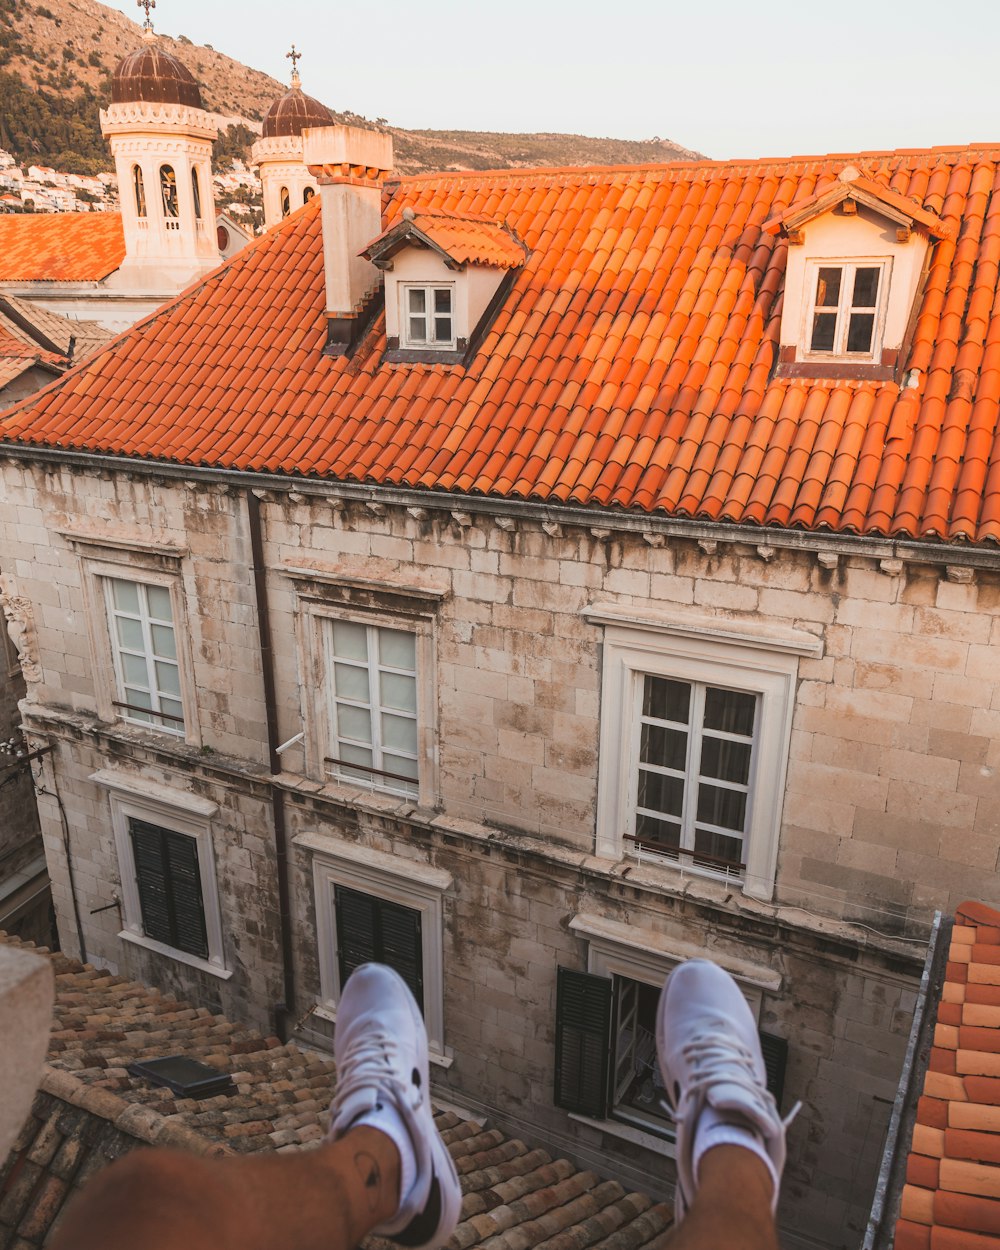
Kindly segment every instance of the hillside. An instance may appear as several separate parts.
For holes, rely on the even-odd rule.
[[[91,0],[0,0],[0,144],[24,161],[52,165],[68,172],[91,173],[111,167],[108,151],[99,131],[98,110],[108,100],[110,75],[121,58],[139,45],[140,26],[120,12]],[[553,165],[632,163],[692,158],[698,155],[666,140],[624,141],[555,134],[513,134],[455,131],[406,131],[378,121],[393,134],[399,172],[408,173],[447,168],[479,169]],[[189,68],[201,85],[205,107],[215,114],[221,129],[243,125],[258,131],[263,115],[285,86],[265,74],[181,35],[176,39],[160,35],[163,45]],[[233,129],[224,145],[229,155],[246,153],[245,132]],[[340,120],[371,126],[375,124],[349,111],[336,112],[337,101],[324,101]]]

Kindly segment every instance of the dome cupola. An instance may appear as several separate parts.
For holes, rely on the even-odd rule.
[[[293,68],[289,90],[272,104],[263,121],[262,138],[268,138],[301,135],[303,130],[310,127],[322,127],[334,125],[335,119],[329,109],[317,100],[301,91],[301,82],[296,63],[301,54],[297,53],[293,45],[291,52],[285,55],[293,59]]]
[[[148,31],[144,36],[144,46],[128,55],[120,62],[113,75],[111,89],[112,103],[127,103],[140,102],[182,105],[199,109],[203,108],[199,86],[191,72],[175,57],[159,46]]]

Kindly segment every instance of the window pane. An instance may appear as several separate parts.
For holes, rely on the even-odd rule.
[[[161,711],[167,713],[170,717],[182,718],[183,714],[182,706],[180,702],[166,698],[161,698],[160,703]],[[169,727],[177,727],[180,721],[172,720],[169,723]]]
[[[113,591],[114,606],[119,610],[139,614],[139,607],[138,588],[136,584],[114,578],[111,583]]]
[[[641,768],[639,772],[637,805],[642,808],[679,817],[682,812],[684,789],[684,779],[651,772]]]
[[[173,627],[153,624],[151,628],[151,635],[154,655],[168,659],[176,659],[176,641]]]
[[[440,342],[450,342],[452,338],[452,322],[450,317],[435,317],[434,332],[435,341]]]
[[[338,758],[343,762],[370,768],[373,762],[372,750],[346,743],[341,743],[338,749]]]
[[[412,341],[424,341],[426,337],[426,321],[422,318],[411,317],[409,321],[409,339]]]
[[[753,732],[756,696],[741,692],[708,687],[706,692],[704,724],[706,728],[736,734],[752,736]]]
[[[423,288],[411,288],[408,293],[409,303],[409,310],[411,314],[424,314],[426,307],[426,294]]]
[[[743,862],[743,847],[742,840],[696,828],[695,839],[695,851],[737,864]]]
[[[372,743],[371,726],[371,716],[369,710],[365,708],[358,708],[338,703],[337,711],[338,733],[340,737],[352,739],[357,742]]]
[[[434,292],[434,309],[435,313],[451,314],[451,290],[446,288],[437,288]]]
[[[842,272],[841,267],[823,267],[819,269],[817,287],[816,306],[823,307],[837,307],[839,303]]]
[[[686,764],[688,734],[684,732],[655,725],[643,723],[641,729],[640,758],[642,762],[683,771]]]
[[[684,683],[647,675],[644,682],[643,715],[686,724],[689,718],[690,686]]]
[[[418,765],[416,760],[409,758],[386,753],[383,762],[384,770],[415,781],[418,777]]]
[[[336,693],[339,697],[358,700],[365,703],[369,703],[369,674],[366,668],[354,665],[335,663],[334,668]]]
[[[747,796],[745,792],[721,788],[703,783],[699,788],[697,810],[697,821],[729,829],[742,831],[744,826]]]
[[[122,671],[127,684],[134,684],[147,689],[149,681],[145,657],[136,656],[126,653],[121,653]]]
[[[643,814],[638,814],[636,818],[636,836],[642,839],[647,839],[676,848],[680,846],[680,826],[676,823],[657,819]]]
[[[134,707],[148,708],[152,708],[152,697],[148,689],[139,689],[132,687],[127,687],[124,692],[125,696],[125,701]]]
[[[416,635],[410,632],[390,629],[379,629],[379,651],[381,664],[415,672],[416,664]]]
[[[146,586],[149,615],[153,618],[163,621],[172,621],[172,615],[170,593],[167,588],[158,586]]]
[[[335,654],[340,657],[351,659],[367,660],[367,632],[365,626],[353,622],[335,621],[333,625],[333,644]]]
[[[836,323],[836,314],[828,313],[818,313],[814,315],[810,351],[833,351]]]
[[[852,305],[857,308],[876,308],[878,284],[880,271],[878,267],[860,267],[856,270]]]
[[[416,682],[415,677],[383,672],[381,674],[381,702],[383,706],[416,713]]]
[[[871,353],[874,327],[874,313],[853,313],[850,317],[847,346],[847,352]]]
[[[155,666],[157,689],[164,694],[172,694],[179,697],[181,693],[178,667],[168,662],[156,661]]]
[[[741,743],[705,736],[702,746],[701,775],[746,785],[749,778],[751,751],[751,744]]]
[[[142,650],[144,646],[142,628],[139,621],[129,618],[120,616],[115,618],[117,634],[121,646],[135,650]]]
[[[383,714],[381,720],[383,742],[386,748],[416,753],[417,745],[417,728],[415,720],[390,714]]]

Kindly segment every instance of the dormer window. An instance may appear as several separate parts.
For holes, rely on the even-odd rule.
[[[402,288],[404,304],[405,342],[407,347],[420,348],[430,347],[451,349],[455,347],[453,290],[451,286],[407,285]]]
[[[883,324],[883,295],[887,290],[889,265],[887,261],[847,261],[832,263],[825,260],[811,262],[809,277],[812,294],[811,323],[808,329],[808,355],[819,358],[871,361],[880,353]]]

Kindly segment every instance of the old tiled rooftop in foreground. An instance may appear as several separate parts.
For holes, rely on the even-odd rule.
[[[56,1006],[47,1069],[29,1121],[0,1173],[0,1248],[40,1246],[74,1190],[102,1164],[139,1145],[168,1145],[206,1154],[306,1149],[323,1139],[335,1072],[333,1063],[142,986],[55,954]],[[670,1221],[670,1208],[520,1141],[448,1111],[438,1111],[437,1120],[460,1175],[464,1195],[461,1222],[448,1246],[459,1250],[489,1243],[491,1250],[570,1250],[658,1250]],[[238,1093],[200,1100],[180,1099],[127,1073],[126,1065],[139,1059],[181,1053],[233,1074]]]
[[[399,220],[403,211],[460,213],[505,224],[530,250],[486,335],[463,363],[399,364],[386,360],[385,316],[380,316],[351,358],[327,358],[319,198],[5,422],[7,437],[37,444],[241,470],[319,476],[363,483],[655,512],[683,518],[941,540],[1000,541],[1000,318],[995,315],[1000,259],[999,149],[983,147],[628,168],[442,174],[405,179],[388,185],[382,225]],[[848,164],[864,179],[944,224],[915,313],[912,340],[896,380],[802,379],[776,373],[787,243],[764,226],[831,187]]]
[[[1000,1250],[1000,911],[975,902],[963,904],[957,911],[927,1073],[918,1105],[894,1250]]]
[[[0,279],[4,282],[98,282],[119,268],[126,254],[121,214],[92,212],[84,214],[43,213],[28,215],[0,215]]]

